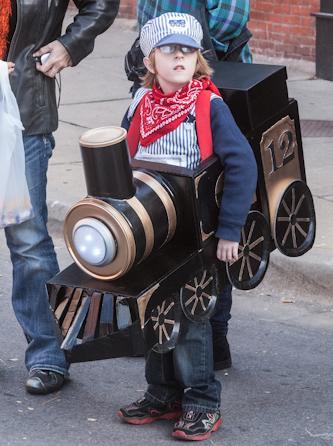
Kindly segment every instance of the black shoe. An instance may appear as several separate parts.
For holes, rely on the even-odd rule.
[[[232,364],[229,344],[227,340],[226,336],[222,335],[223,336],[215,336],[213,331],[213,348],[214,366],[214,370],[220,370],[230,368]]]
[[[173,437],[184,440],[205,440],[209,438],[213,432],[217,431],[222,423],[222,419],[219,410],[210,413],[206,413],[189,411],[182,414],[182,416],[179,421],[175,425],[172,434]]]
[[[171,403],[165,404],[157,405],[143,397],[140,399],[125,407],[121,408],[118,412],[118,416],[124,421],[130,424],[140,425],[145,424],[151,423],[158,420],[173,420],[178,419],[181,415],[181,406],[179,401],[169,402]]]
[[[26,382],[26,390],[31,394],[48,394],[55,391],[59,390],[63,386],[65,379],[63,375],[54,371],[34,369],[29,374],[29,376]]]

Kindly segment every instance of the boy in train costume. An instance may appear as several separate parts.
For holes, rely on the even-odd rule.
[[[252,149],[238,128],[227,106],[223,101],[218,90],[210,79],[211,70],[200,53],[203,34],[201,26],[193,16],[181,13],[167,13],[148,22],[141,30],[140,45],[145,57],[144,62],[148,70],[144,80],[144,88],[138,90],[122,124],[128,131],[128,144],[131,156],[137,159],[173,164],[195,170],[201,161],[207,158],[214,152],[219,158],[224,170],[224,187],[216,234],[218,240],[216,256],[220,261],[232,261],[237,259],[241,228],[244,224],[250,207],[257,180],[257,169]],[[214,376],[211,326],[209,320],[194,322],[183,317],[182,328],[175,350],[162,354],[150,350],[146,357],[146,376],[148,387],[144,397],[120,410],[118,414],[122,420],[131,424],[145,424],[161,419],[177,420],[172,433],[174,437],[187,440],[205,440],[221,426],[220,403],[221,384]]]

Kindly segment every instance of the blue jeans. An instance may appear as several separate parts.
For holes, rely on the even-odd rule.
[[[48,234],[47,225],[46,187],[48,162],[51,156],[54,145],[54,139],[52,135],[24,136],[24,143],[26,163],[26,176],[35,217],[23,223],[5,228],[5,233],[13,267],[13,282],[12,299],[14,311],[17,319],[23,330],[28,342],[25,358],[25,363],[28,370],[39,369],[46,369],[55,371],[66,375],[68,367],[64,354],[60,347],[59,339],[57,333],[57,326],[48,302],[45,283],[59,271],[58,263],[56,257],[52,240]]]
[[[178,400],[182,401],[182,411],[210,412],[214,411],[220,407],[221,383],[215,379],[213,367],[212,336],[212,330],[209,321],[193,323],[182,315],[181,332],[175,348],[170,352],[163,354],[159,354],[151,350],[146,355],[146,378],[148,386],[145,396],[148,400],[158,404]]]
[[[212,326],[213,332],[213,338],[217,338],[221,336],[226,336],[228,332],[228,322],[231,318],[232,294],[232,285],[227,280],[227,283],[218,294],[214,313],[210,320]]]

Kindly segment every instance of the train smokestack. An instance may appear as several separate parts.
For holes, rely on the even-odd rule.
[[[126,143],[127,132],[124,128],[113,126],[92,129],[84,132],[79,141],[83,164],[88,195],[92,197],[101,198],[108,198],[124,200],[133,197],[135,193],[135,187],[133,181],[133,175]]]

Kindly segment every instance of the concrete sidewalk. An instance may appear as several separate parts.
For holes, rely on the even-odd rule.
[[[122,117],[130,102],[129,83],[124,75],[123,62],[124,56],[137,34],[134,20],[117,19],[111,28],[97,40],[94,52],[76,68],[65,70],[62,76],[62,86],[59,128],[55,135],[57,146],[50,163],[48,191],[49,217],[53,221],[61,225],[68,208],[86,195],[86,191],[78,142],[79,136],[88,128],[110,125],[119,125]],[[333,185],[333,137],[320,136],[303,138],[304,150],[308,184],[314,196],[317,218],[317,235],[314,248],[304,256],[297,258],[287,258],[276,251],[272,254],[270,269],[279,273],[279,278],[283,277],[284,286],[287,281],[307,290],[308,294],[332,297],[333,279]],[[287,61],[289,96],[298,99],[301,120],[314,120],[331,121],[331,130],[333,125],[333,82],[314,79],[314,63],[298,63]],[[278,64],[285,61],[266,59],[261,56],[254,59],[259,63]],[[330,125],[326,121],[324,131]]]

